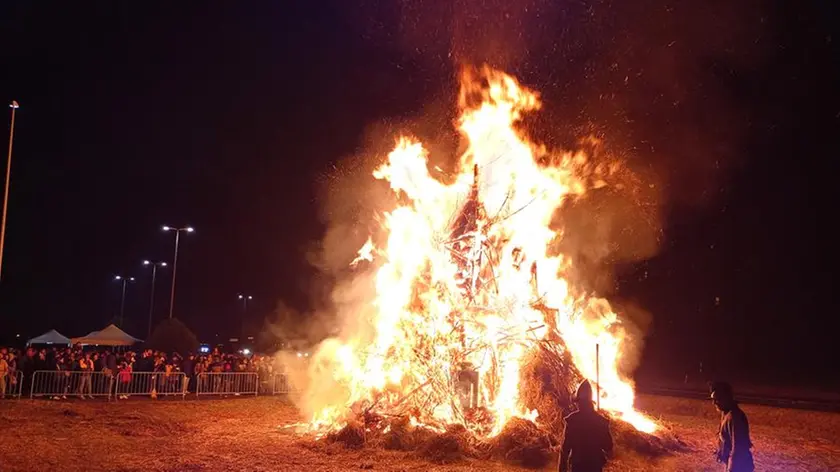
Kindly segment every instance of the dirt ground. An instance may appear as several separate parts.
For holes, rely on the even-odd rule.
[[[446,465],[433,464],[409,453],[373,449],[349,450],[339,445],[301,439],[284,426],[299,421],[297,410],[278,396],[221,400],[132,400],[109,404],[102,401],[0,401],[0,471],[231,471],[335,471],[358,470],[391,471],[487,471],[520,470],[516,467],[498,462],[468,460]],[[753,431],[758,471],[840,471],[840,415],[752,406],[745,406]],[[641,397],[638,405],[669,427],[689,446],[690,450],[655,459],[646,458],[627,450],[619,450],[608,471],[690,471],[723,470],[712,461],[717,415],[708,402],[661,397]]]

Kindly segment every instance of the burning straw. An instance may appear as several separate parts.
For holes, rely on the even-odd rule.
[[[327,435],[325,441],[352,449],[368,447],[410,452],[431,462],[445,464],[471,458],[496,460],[524,467],[539,469],[556,460],[563,439],[564,417],[573,410],[573,392],[582,377],[570,361],[561,344],[543,342],[521,371],[521,394],[524,405],[537,411],[539,415],[536,421],[520,418],[511,418],[499,434],[488,438],[476,434],[462,424],[449,425],[444,429],[438,430],[413,423],[408,416],[385,416],[366,412],[342,428]],[[655,457],[686,449],[685,445],[672,435],[661,430],[658,437],[637,431],[633,426],[622,421],[611,421],[611,429],[618,451],[627,450],[648,457]],[[482,408],[466,411],[466,418],[481,421]]]

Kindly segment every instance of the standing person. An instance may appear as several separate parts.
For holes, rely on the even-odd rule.
[[[118,374],[120,385],[120,392],[128,392],[130,388],[130,384],[132,379],[132,366],[127,362],[123,361],[120,367],[119,374]],[[127,395],[122,394],[118,397],[121,399],[128,399]]]
[[[0,399],[4,399],[6,391],[7,380],[9,369],[9,367],[4,354],[0,354]]]
[[[753,457],[751,451],[752,445],[749,432],[749,426],[746,414],[741,410],[734,398],[734,393],[730,384],[725,382],[715,382],[710,385],[711,397],[715,406],[722,414],[718,440],[719,444],[716,454],[717,461],[725,465],[726,472],[751,472],[755,471]]]
[[[82,400],[85,398],[85,392],[87,392],[89,398],[93,399],[92,392],[92,374],[94,367],[89,353],[85,353],[83,357],[80,358],[78,364],[80,373],[79,384],[77,392]]]
[[[118,370],[118,366],[117,357],[112,351],[107,351],[104,357],[104,361],[106,368],[110,370],[112,373],[116,373]]]
[[[185,384],[183,387],[184,392],[187,393],[195,388],[194,376],[195,374],[195,357],[191,352],[181,363],[181,370],[185,375]]]
[[[579,409],[566,417],[565,424],[564,440],[561,451],[559,468],[559,472],[602,472],[613,449],[613,443],[608,420],[595,410],[594,405],[592,387],[588,380],[584,380],[577,389],[575,401]]]
[[[64,354],[56,360],[56,371],[54,374],[54,384],[56,388],[54,392],[55,394],[52,398],[53,400],[66,399],[70,385],[70,379],[72,366],[70,365],[66,354]]]
[[[26,355],[19,359],[17,366],[17,370],[21,371],[24,379],[31,379],[36,369],[35,363],[36,361],[34,348],[29,347],[26,351]],[[27,386],[25,381],[22,387]],[[23,393],[29,393],[28,390]]]

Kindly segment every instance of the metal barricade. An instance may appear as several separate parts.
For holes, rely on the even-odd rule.
[[[0,399],[9,398],[20,398],[23,388],[23,377],[22,372],[18,371],[8,372],[0,378]]]
[[[287,373],[276,373],[271,376],[271,395],[286,395],[296,393],[296,390],[290,381]]]
[[[123,373],[118,374],[116,378],[116,385],[115,394],[117,399],[126,399],[130,396],[148,396],[151,398],[155,398],[159,396],[173,396],[180,395],[183,399],[186,395],[188,390],[188,379],[184,373],[180,372],[131,372],[130,375]]]
[[[106,397],[110,399],[114,389],[114,377],[103,372],[53,370],[55,371],[35,371],[32,377],[29,394],[30,398],[45,397],[56,399],[65,399],[69,397],[85,398]]]
[[[258,394],[259,380],[257,372],[211,372],[199,374],[196,379],[196,392],[197,396],[208,395],[252,395],[256,396]]]

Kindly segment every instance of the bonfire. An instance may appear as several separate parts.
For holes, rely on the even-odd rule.
[[[605,300],[576,287],[570,275],[574,261],[555,249],[567,229],[553,219],[567,200],[583,197],[589,190],[606,185],[616,165],[594,164],[585,152],[556,152],[529,140],[519,127],[523,115],[542,107],[538,95],[504,73],[486,68],[463,70],[456,125],[468,144],[451,174],[429,165],[428,152],[420,141],[404,135],[372,177],[387,182],[397,196],[398,206],[380,217],[384,231],[368,240],[352,264],[374,272],[375,295],[370,301],[372,334],[354,336],[352,332],[324,343],[313,357],[312,370],[319,376],[302,395],[308,396],[312,417],[306,428],[319,436],[351,446],[374,444],[397,449],[426,450],[434,454],[493,454],[503,450],[504,457],[521,456],[520,462],[541,461],[562,437],[562,417],[571,410],[571,394],[583,378],[593,382],[598,407],[614,419],[615,427],[644,435],[656,433],[658,424],[634,409],[634,388],[618,367],[629,338],[622,320]]]

